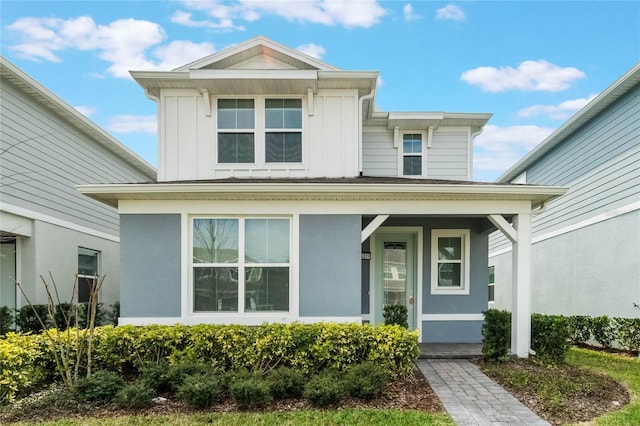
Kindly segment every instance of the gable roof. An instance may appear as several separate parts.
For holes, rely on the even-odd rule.
[[[2,56],[0,56],[0,78],[10,82],[38,102],[59,116],[68,123],[84,133],[123,160],[153,180],[158,176],[155,168],[127,147],[57,96]]]
[[[303,53],[295,49],[285,46],[263,36],[258,36],[251,39],[233,46],[175,69],[174,71],[186,71],[196,69],[235,69],[244,64],[249,60],[266,56],[275,60],[291,69],[301,69],[335,71],[340,69]]]
[[[519,176],[530,166],[552,149],[570,136],[581,127],[603,111],[613,103],[623,96],[640,83],[640,61],[633,66],[633,67],[579,111],[549,136],[539,144],[496,180],[496,182],[511,182]]]

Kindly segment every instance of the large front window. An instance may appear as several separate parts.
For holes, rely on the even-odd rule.
[[[255,99],[218,99],[217,106],[218,146],[217,144],[218,163],[251,163],[256,164],[289,163],[302,163],[302,128],[303,124],[302,99],[298,98],[267,98],[259,97]]]
[[[431,258],[431,286],[432,294],[469,294],[470,240],[470,234],[469,230],[432,230]]]
[[[193,222],[192,235],[193,307],[194,312],[220,312],[289,311],[290,263],[290,220],[286,218],[194,218]]]

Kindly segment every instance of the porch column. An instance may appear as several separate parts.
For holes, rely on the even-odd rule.
[[[529,353],[531,334],[531,288],[530,290],[531,270],[530,264],[531,258],[531,213],[521,213],[513,218],[513,224],[517,232],[517,239],[513,242],[512,259],[512,319],[511,352],[522,358],[527,358]]]

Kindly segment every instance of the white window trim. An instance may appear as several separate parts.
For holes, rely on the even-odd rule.
[[[238,95],[234,96],[224,96],[214,97],[212,102],[215,107],[213,108],[213,122],[215,126],[215,138],[214,163],[217,170],[244,170],[287,169],[293,170],[300,169],[305,169],[307,163],[306,156],[307,151],[306,144],[305,128],[307,113],[307,106],[305,100],[306,96],[261,95],[257,96],[245,96]],[[286,131],[295,132],[299,129],[269,129],[265,128],[266,99],[301,99],[302,119],[301,138],[302,162],[266,162],[266,136],[267,131]],[[221,163],[218,159],[218,133],[241,133],[244,132],[252,132],[254,135],[254,163]],[[254,129],[219,129],[217,124],[218,122],[218,99],[254,99]]]
[[[401,130],[398,134],[398,143],[397,141],[398,149],[398,176],[410,178],[424,178],[427,174],[427,131],[421,130]],[[421,171],[422,171],[421,175],[404,175],[404,164],[403,160],[405,156],[404,149],[404,144],[403,142],[405,134],[421,134]],[[416,155],[416,153],[410,153]]]
[[[435,229],[431,231],[431,294],[436,295],[468,295],[470,291],[470,229]],[[445,288],[437,286],[438,246],[438,238],[442,237],[457,237],[462,238],[462,264],[461,268],[462,274],[462,286],[459,288]]]
[[[297,283],[293,279],[296,275],[297,256],[294,256],[294,244],[297,248],[293,233],[298,231],[293,216],[286,215],[189,215],[187,219],[188,235],[186,247],[186,260],[187,264],[186,291],[183,295],[186,299],[183,304],[183,316],[218,318],[223,317],[230,318],[254,318],[259,320],[256,324],[266,321],[278,321],[284,317],[297,316],[299,307],[297,301],[298,294]],[[287,266],[289,270],[289,311],[245,311],[245,298],[239,296],[245,293],[245,280],[238,280],[238,311],[214,311],[196,312],[194,308],[193,239],[193,225],[195,219],[229,219],[238,220],[238,259],[244,258],[245,219],[289,219],[289,263],[249,264],[249,267],[258,266]],[[222,265],[230,267],[237,265],[238,269],[238,276],[244,276],[244,270],[248,265],[243,262]],[[250,320],[251,325],[255,322]]]

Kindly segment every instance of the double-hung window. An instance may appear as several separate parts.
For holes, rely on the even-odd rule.
[[[248,99],[217,99],[217,111],[218,143],[217,147],[218,163],[225,164],[240,164],[244,163],[257,164],[290,163],[302,163],[302,129],[303,125],[302,98],[281,98],[257,97]]]
[[[97,284],[98,276],[98,265],[99,251],[78,247],[78,264],[77,287],[78,295],[77,299],[78,303],[88,303],[91,299],[91,294]]]
[[[232,312],[237,313],[257,311],[289,312],[290,269],[290,218],[194,218],[192,224],[193,312]]]
[[[432,230],[431,255],[431,290],[432,294],[469,294],[470,264],[470,230]]]
[[[223,163],[255,163],[255,104],[254,99],[218,99],[217,119],[218,131],[218,162]]]
[[[488,272],[489,278],[488,283],[488,301],[491,302],[495,302],[495,266],[489,266]]]

